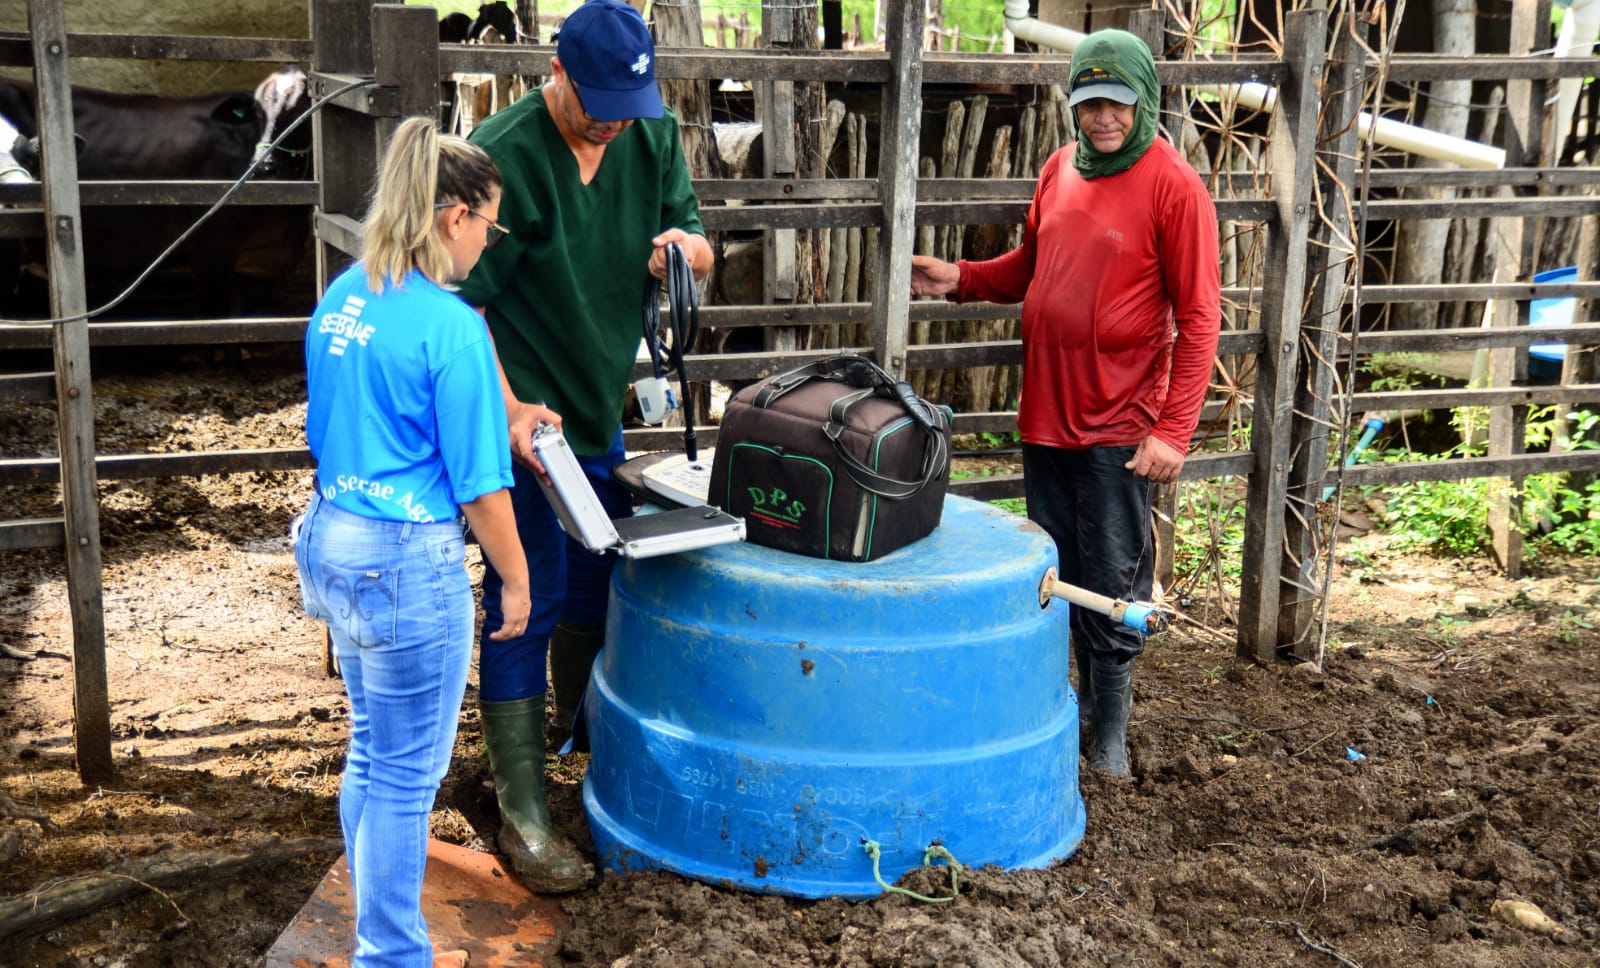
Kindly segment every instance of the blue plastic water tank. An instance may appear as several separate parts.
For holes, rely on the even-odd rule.
[[[881,844],[881,872],[888,883],[924,862],[924,850],[936,841],[967,866],[1041,867],[1073,853],[1082,838],[1086,816],[1078,789],[1078,707],[1068,681],[1068,610],[1064,601],[1039,606],[1039,583],[1056,558],[1052,541],[1027,520],[980,502],[951,496],[934,533],[871,564],[825,561],[742,544],[618,565],[605,641],[586,700],[591,754],[583,798],[599,858],[608,872],[663,868],[714,884],[801,897],[867,897],[880,893],[863,840]]]

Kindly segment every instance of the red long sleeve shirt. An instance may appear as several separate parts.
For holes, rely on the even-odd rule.
[[[1073,144],[1055,152],[1042,170],[1019,249],[985,262],[961,261],[957,301],[1022,302],[1023,379],[1018,424],[1024,442],[1068,449],[1138,444],[1149,434],[1186,453],[1201,412],[1220,332],[1220,279],[1216,209],[1197,173],[1170,144],[1158,138],[1136,163],[1116,175],[1084,180],[1071,164]]]

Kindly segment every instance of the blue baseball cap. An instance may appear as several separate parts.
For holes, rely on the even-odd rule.
[[[655,47],[643,16],[630,5],[619,0],[588,0],[567,17],[557,36],[557,55],[563,68],[578,85],[578,97],[586,114],[600,122],[662,117],[664,110],[655,76]]]

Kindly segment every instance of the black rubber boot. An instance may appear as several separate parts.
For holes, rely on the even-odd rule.
[[[1134,661],[1128,660],[1119,662],[1098,656],[1089,656],[1092,699],[1088,705],[1091,721],[1091,766],[1118,778],[1131,776],[1126,740],[1131,704],[1131,683]]]
[[[568,839],[553,829],[549,812],[545,776],[545,698],[543,694],[528,699],[505,702],[481,702],[482,730],[489,756],[502,823],[498,844],[520,882],[533,893],[558,894],[582,889],[593,877],[593,868]]]
[[[556,722],[570,735],[581,700],[587,688],[594,662],[604,643],[604,625],[581,625],[558,622],[549,644],[550,681],[554,695]],[[587,752],[587,749],[578,749],[575,744],[574,752]]]

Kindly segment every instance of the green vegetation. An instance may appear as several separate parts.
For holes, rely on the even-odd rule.
[[[1424,550],[1461,555],[1477,554],[1488,547],[1487,515],[1489,481],[1481,478],[1456,481],[1431,481],[1407,483],[1384,488],[1385,513],[1396,550]],[[1600,482],[1588,481],[1574,486],[1567,474],[1543,473],[1523,479],[1520,529],[1536,549],[1539,543],[1568,552],[1590,555],[1600,554]],[[1600,416],[1583,410],[1561,414],[1553,406],[1532,410],[1524,436],[1529,446],[1538,450],[1555,444],[1564,450],[1595,448],[1600,445],[1590,438],[1600,420]],[[1484,426],[1484,416],[1462,410],[1453,415],[1453,421],[1470,440],[1471,429]],[[1482,455],[1480,447],[1463,443],[1447,453],[1422,459],[1431,461]],[[1414,453],[1384,454],[1384,461],[1411,461],[1419,459]]]

